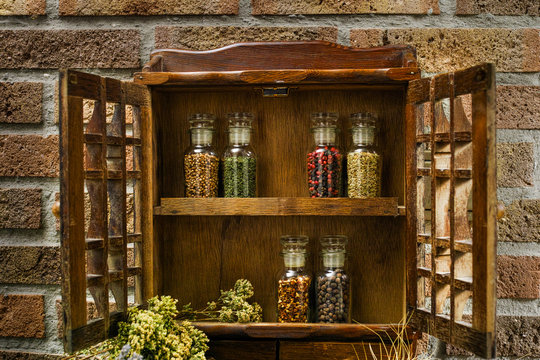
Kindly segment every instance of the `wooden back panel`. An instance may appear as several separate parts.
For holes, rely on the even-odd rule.
[[[352,316],[357,321],[372,323],[397,322],[404,316],[404,251],[405,217],[392,218],[362,217],[330,218],[323,216],[328,209],[320,208],[320,216],[271,217],[233,216],[219,217],[155,216],[155,224],[161,234],[160,269],[160,292],[179,298],[181,303],[191,302],[197,307],[220,295],[218,290],[231,288],[237,278],[247,278],[255,285],[256,300],[263,306],[265,321],[276,321],[276,290],[278,275],[283,264],[280,254],[279,236],[291,233],[301,233],[310,236],[311,270],[319,270],[319,237],[326,234],[339,233],[349,236],[349,271],[352,275],[352,283],[354,302]],[[396,196],[402,205],[404,198],[404,137],[403,110],[404,88],[390,87],[374,89],[358,86],[346,90],[323,86],[309,91],[301,87],[284,98],[264,98],[257,89],[241,87],[220,91],[210,89],[198,91],[185,91],[180,88],[166,90],[154,95],[155,121],[158,148],[160,197],[184,197],[183,154],[189,143],[187,118],[191,113],[204,111],[216,114],[216,143],[221,152],[226,144],[226,113],[234,111],[249,111],[255,114],[253,146],[258,157],[258,197],[308,197],[305,157],[314,145],[310,129],[309,114],[314,111],[336,111],[340,113],[340,148],[345,154],[350,144],[348,115],[353,112],[368,111],[378,113],[381,120],[380,148],[383,158],[383,196]]]
[[[150,287],[145,285],[152,277],[150,272],[143,273],[143,267],[150,269],[151,249],[143,240],[152,238],[152,217],[148,199],[142,195],[148,192],[148,170],[143,159],[143,144],[148,145],[146,130],[150,121],[150,98],[146,87],[73,71],[62,71],[60,84],[61,164],[61,216],[63,281],[62,298],[65,348],[69,353],[106,339],[115,332],[116,324],[126,316],[128,306],[142,303],[151,293]],[[98,319],[90,319],[87,310],[87,291],[92,296],[98,315]],[[128,198],[132,200],[132,208],[128,216]],[[128,261],[128,251],[133,252],[133,261]],[[130,120],[125,116],[129,108]]]
[[[406,135],[407,143],[407,304],[414,324],[418,329],[484,357],[495,357],[496,249],[496,167],[495,144],[495,70],[492,64],[484,64],[467,69],[411,82],[408,93]]]
[[[179,50],[175,49],[159,50],[152,52],[150,62],[144,67],[142,71],[159,72],[225,71],[248,70],[321,69],[375,69],[409,67],[417,67],[414,47],[399,45],[365,49],[352,48],[324,41],[310,41],[308,42],[262,42],[240,43],[213,50],[203,51]]]

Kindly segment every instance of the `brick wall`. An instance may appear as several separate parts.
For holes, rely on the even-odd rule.
[[[86,0],[0,0],[0,211],[0,359],[53,359],[57,357],[38,353],[59,354],[63,348],[58,338],[57,301],[60,297],[59,235],[50,209],[58,191],[58,128],[55,117],[55,90],[59,67],[80,68],[100,74],[126,79],[146,61],[151,50],[157,47],[206,49],[246,40],[296,40],[321,39],[359,47],[389,44],[410,44],[416,46],[421,67],[430,74],[486,61],[495,62],[497,67],[498,186],[498,197],[507,204],[507,215],[500,223],[499,235],[498,282],[498,350],[501,357],[540,356],[540,153],[540,2],[536,0],[364,0],[341,1],[277,0]],[[431,339],[429,348],[439,356],[459,357],[467,354]]]

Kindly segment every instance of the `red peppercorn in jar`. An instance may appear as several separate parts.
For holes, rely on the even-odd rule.
[[[311,198],[323,197],[340,197],[341,187],[341,176],[342,156],[336,145],[336,138],[338,113],[311,113],[312,131],[315,142],[315,149],[307,155],[308,188]]]

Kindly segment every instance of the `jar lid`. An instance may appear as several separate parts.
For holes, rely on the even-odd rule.
[[[215,115],[210,113],[196,113],[189,116],[190,129],[195,129],[199,128],[204,129],[208,129],[213,130],[213,126],[215,118]]]
[[[283,246],[282,254],[292,253],[303,254],[307,254],[306,246],[309,241],[309,237],[302,235],[285,235],[280,238],[281,245]]]
[[[235,113],[231,113],[227,114],[227,116],[229,124],[229,128],[251,128],[254,117],[252,113],[246,112],[233,112]]]
[[[373,113],[365,112],[361,112],[357,113],[354,113],[350,115],[351,125],[352,123],[352,128],[359,127],[376,127],[377,123],[377,115]]]
[[[345,252],[345,248],[348,240],[347,236],[343,235],[327,235],[320,238],[321,249],[321,253],[325,254],[326,253],[330,253]]]
[[[311,114],[310,118],[311,120],[312,128],[337,128],[337,123],[339,115],[337,112],[316,112]]]

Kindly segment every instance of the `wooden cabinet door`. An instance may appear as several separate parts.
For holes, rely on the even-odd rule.
[[[61,220],[63,332],[66,352],[72,352],[104,340],[115,333],[118,321],[125,319],[128,307],[143,303],[152,293],[152,255],[150,243],[152,229],[151,192],[145,190],[150,186],[148,166],[151,149],[150,133],[151,129],[150,94],[145,86],[73,71],[61,71],[59,89],[61,138],[60,145],[61,177],[60,214]]]
[[[495,123],[495,70],[491,63],[433,77],[411,81],[408,88],[406,109],[407,211],[407,306],[411,324],[417,329],[486,358],[495,357],[496,255],[496,184]]]

